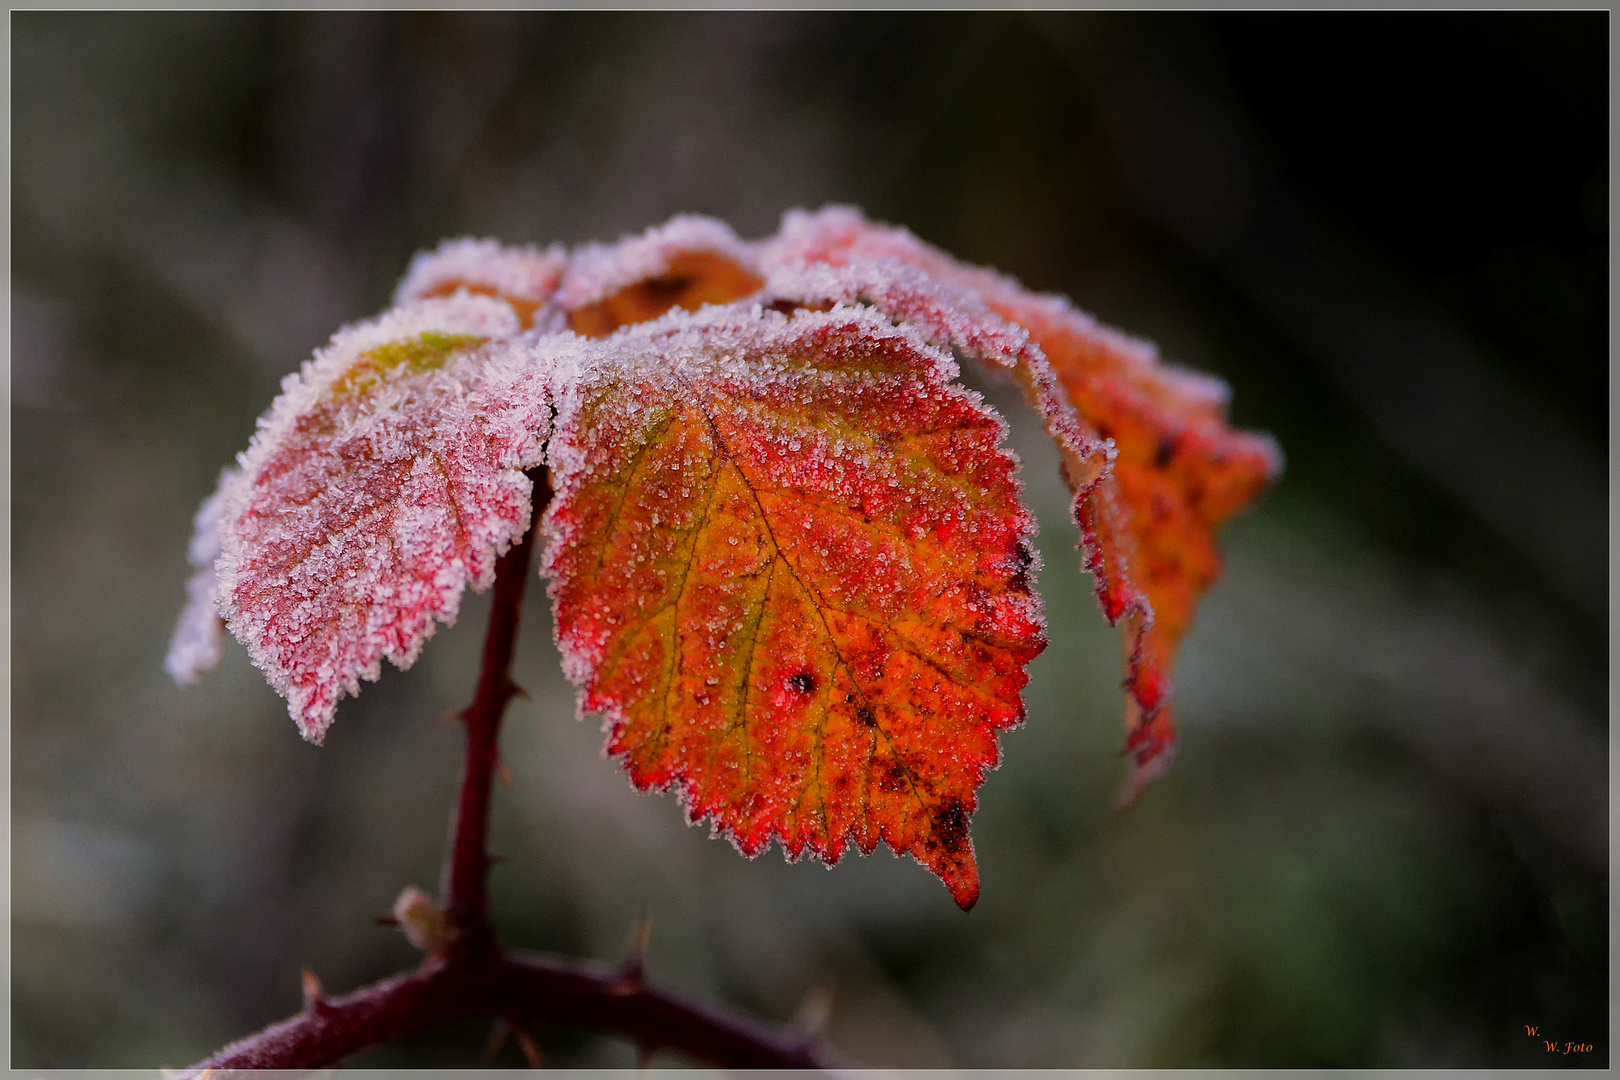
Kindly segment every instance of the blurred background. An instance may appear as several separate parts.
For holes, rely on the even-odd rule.
[[[785,1023],[809,993],[831,992],[830,1042],[851,1059],[883,1066],[1602,1066],[1608,1060],[1608,14],[1423,15],[102,13],[12,13],[11,1037],[14,1067],[178,1066],[298,1008],[304,965],[336,994],[415,962],[401,935],[373,924],[407,882],[435,888],[462,746],[445,714],[468,701],[487,604],[475,597],[418,663],[345,704],[324,749],[307,746],[239,646],[199,689],[178,691],[160,667],[183,587],[190,518],[288,374],[338,326],[380,310],[414,250],[463,233],[518,242],[609,240],[691,210],[762,236],[787,208],[845,201],[1158,342],[1165,356],[1227,378],[1237,424],[1275,432],[1289,456],[1282,485],[1222,535],[1229,566],[1188,640],[1176,680],[1183,749],[1172,773],[1124,813],[1108,808],[1121,774],[1118,650],[1082,575],[1054,456],[1004,387],[986,389],[1011,417],[1041,535],[1052,646],[1033,666],[1026,726],[1008,734],[972,825],[985,887],[967,916],[924,869],[883,852],[838,866],[743,858],[684,821],[673,797],[638,795],[601,755],[597,722],[576,722],[535,584],[504,745],[514,784],[495,793],[496,920],[513,946],[614,959],[637,915],[652,914],[651,975],[694,996]],[[479,1065],[487,1027],[445,1030],[353,1060],[356,1065]],[[538,1031],[549,1064],[631,1066],[633,1048],[586,1032]],[[1548,1055],[1543,1040],[1592,1044],[1591,1053]]]

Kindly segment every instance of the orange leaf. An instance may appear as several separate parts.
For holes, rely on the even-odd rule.
[[[558,296],[572,329],[586,336],[603,337],[623,326],[652,320],[675,308],[692,311],[706,304],[725,304],[757,292],[763,281],[749,266],[753,260],[752,250],[722,222],[695,215],[684,215],[611,246],[589,244],[575,252]]]
[[[842,268],[850,281],[872,276],[892,283],[860,287],[860,297],[901,318],[932,325],[957,348],[991,362],[1014,367],[1063,452],[1088,570],[1095,575],[1098,599],[1110,623],[1123,622],[1127,692],[1126,747],[1133,760],[1132,790],[1165,766],[1175,740],[1169,707],[1170,667],[1201,595],[1218,576],[1221,563],[1212,535],[1220,524],[1259,495],[1281,473],[1282,454],[1270,436],[1230,430],[1224,421],[1228,390],[1219,380],[1160,364],[1151,346],[1104,327],[1060,298],[1031,294],[1010,277],[960,263],[901,229],[870,223],[853,209],[833,207],[815,214],[791,212],[761,255],[773,287],[780,278],[798,286],[806,264],[824,263]],[[938,283],[946,314],[932,317],[917,298],[923,286],[907,284],[887,266],[907,264]],[[1028,332],[1026,342],[1009,336],[994,315]]]
[[[1112,482],[1085,496],[1080,510],[1099,539],[1104,559],[1118,557],[1119,571],[1099,577],[1126,582],[1148,597],[1152,622],[1127,627],[1130,689],[1137,715],[1128,717],[1127,746],[1140,773],[1151,774],[1175,739],[1168,704],[1168,672],[1201,596],[1218,577],[1223,566],[1213,535],[1219,525],[1256,498],[1281,474],[1282,456],[1274,440],[1264,434],[1231,430],[1226,424],[1227,387],[1216,379],[1160,364],[1152,346],[1104,327],[1058,299],[1011,294],[995,298],[996,310],[1027,327],[1044,350],[1075,406],[1103,438],[1112,439],[1118,448]],[[1129,594],[1104,599],[1125,610],[1132,606]]]
[[[676,788],[693,820],[708,818],[750,856],[778,838],[791,858],[808,851],[831,864],[852,844],[867,853],[881,840],[934,869],[964,909],[975,901],[979,884],[968,827],[982,775],[999,761],[997,733],[1023,718],[1024,665],[1045,647],[1039,605],[1029,588],[1034,522],[1020,503],[1013,456],[998,448],[1005,426],[976,396],[950,383],[955,368],[946,356],[866,308],[783,315],[741,305],[634,327],[584,349],[580,381],[562,397],[550,455],[557,494],[543,521],[550,539],[546,560],[566,671],[581,687],[581,710],[606,714],[610,742],[638,787]]]

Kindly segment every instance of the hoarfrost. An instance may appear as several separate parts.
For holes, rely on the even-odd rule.
[[[549,425],[553,369],[507,339],[519,330],[519,315],[504,301],[465,293],[417,302],[341,332],[287,381],[239,463],[244,479],[222,499],[222,551],[217,563],[222,611],[233,632],[281,694],[306,738],[320,742],[341,696],[357,693],[359,679],[377,679],[382,657],[408,668],[437,623],[453,621],[464,587],[484,588],[491,582],[495,558],[529,527],[531,484],[522,471],[538,464]]]
[[[187,601],[178,619],[165,661],[165,670],[178,685],[192,686],[219,663],[224,625],[219,612],[215,563],[221,551],[222,508],[229,492],[241,479],[241,471],[227,466],[221,473],[214,492],[202,505],[194,519],[194,532],[188,547],[188,560],[195,570],[186,585]]]
[[[665,275],[676,256],[708,252],[746,268],[755,263],[755,246],[740,239],[726,223],[700,215],[678,215],[667,222],[609,245],[592,242],[575,248],[556,298],[564,309],[572,311],[597,302],[627,287]]]
[[[507,247],[494,240],[464,238],[444,241],[436,250],[419,252],[396,290],[393,304],[397,307],[427,298],[451,295],[459,291],[494,296],[511,304],[525,326],[534,324],[534,312],[551,301],[569,261],[562,247]]]

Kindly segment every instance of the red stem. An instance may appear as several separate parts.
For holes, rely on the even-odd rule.
[[[488,963],[498,952],[488,911],[487,881],[490,862],[486,847],[493,776],[499,761],[498,733],[506,705],[519,690],[509,675],[522,608],[522,597],[527,582],[536,527],[532,528],[496,562],[493,602],[481,658],[479,678],[473,702],[462,714],[466,727],[467,749],[443,882],[444,906],[461,933],[461,946],[473,960]],[[533,470],[535,521],[553,497],[545,469]]]
[[[512,1022],[539,1021],[614,1032],[647,1049],[670,1048],[715,1065],[734,1067],[831,1069],[834,1063],[816,1048],[814,1034],[775,1033],[756,1023],[692,1003],[644,984],[638,955],[619,970],[543,957],[504,954],[496,940],[488,908],[486,843],[493,775],[498,765],[498,734],[504,708],[518,689],[511,681],[510,668],[537,528],[533,528],[497,561],[493,601],[473,703],[461,714],[467,729],[467,752],[444,874],[444,904],[460,934],[455,948],[418,968],[333,1000],[316,998],[299,1014],[226,1047],[189,1070],[328,1067],[362,1050],[450,1023],[492,1015]],[[544,468],[531,471],[536,519],[553,496]]]
[[[300,1014],[223,1049],[191,1069],[315,1068],[332,1066],[360,1050],[408,1036],[441,1024],[494,1015],[516,1022],[546,1022],[614,1032],[647,1047],[675,1049],[702,1061],[727,1067],[825,1069],[834,1067],[809,1036],[773,1033],[758,1024],[686,1002],[669,993],[649,988],[610,969],[549,958],[505,956],[493,967],[480,968],[465,962],[430,962],[421,969],[370,986],[339,999],[314,1003]]]

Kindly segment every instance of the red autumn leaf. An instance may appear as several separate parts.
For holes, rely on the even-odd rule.
[[[286,383],[240,462],[240,473],[223,485],[214,519],[218,527],[217,602],[231,629],[287,702],[305,738],[320,742],[342,695],[358,693],[358,679],[377,679],[382,657],[407,668],[438,621],[452,622],[465,586],[487,587],[498,554],[529,527],[530,483],[522,471],[539,463],[551,412],[545,369],[519,353],[491,352],[483,343],[515,334],[519,322],[511,306],[492,298],[463,295],[396,308],[380,319],[343,331]]]
[[[1000,757],[996,733],[1021,720],[1024,665],[1044,647],[1038,602],[1029,589],[1034,523],[1019,501],[1014,458],[998,448],[1005,426],[976,396],[950,383],[955,368],[944,355],[866,308],[785,316],[739,305],[636,327],[585,349],[582,381],[562,396],[550,455],[557,495],[543,522],[551,540],[546,559],[566,671],[582,687],[581,709],[607,715],[610,745],[638,787],[676,788],[694,821],[707,818],[750,856],[778,838],[791,858],[807,851],[833,864],[851,843],[865,853],[882,841],[933,868],[965,909],[978,896],[977,872],[968,827],[979,782]]]
[[[915,267],[958,297],[940,326],[959,349],[1030,372],[1022,381],[1065,453],[1065,473],[1073,490],[1086,567],[1095,576],[1099,600],[1110,623],[1123,622],[1127,688],[1126,747],[1134,763],[1132,789],[1164,768],[1174,744],[1169,671],[1200,596],[1219,575],[1221,565],[1213,534],[1220,524],[1259,495],[1281,472],[1282,454],[1270,436],[1231,430],[1224,421],[1228,390],[1219,380],[1159,364],[1152,346],[1102,326],[1061,298],[1031,294],[1010,277],[960,263],[901,229],[873,224],[850,208],[830,208],[817,214],[791,213],[761,254],[770,281],[803,277],[805,264],[832,264],[849,275],[901,279],[885,268],[897,262]],[[918,318],[918,287],[887,288],[879,284],[862,289],[862,297],[901,318]],[[985,318],[986,310],[1025,330],[1037,350],[1028,350]],[[1064,406],[1071,405],[1079,418],[1079,433],[1068,426]],[[1092,450],[1100,442],[1111,442],[1114,451],[1101,458]],[[1066,401],[1054,404],[1051,383],[1054,376]]]

